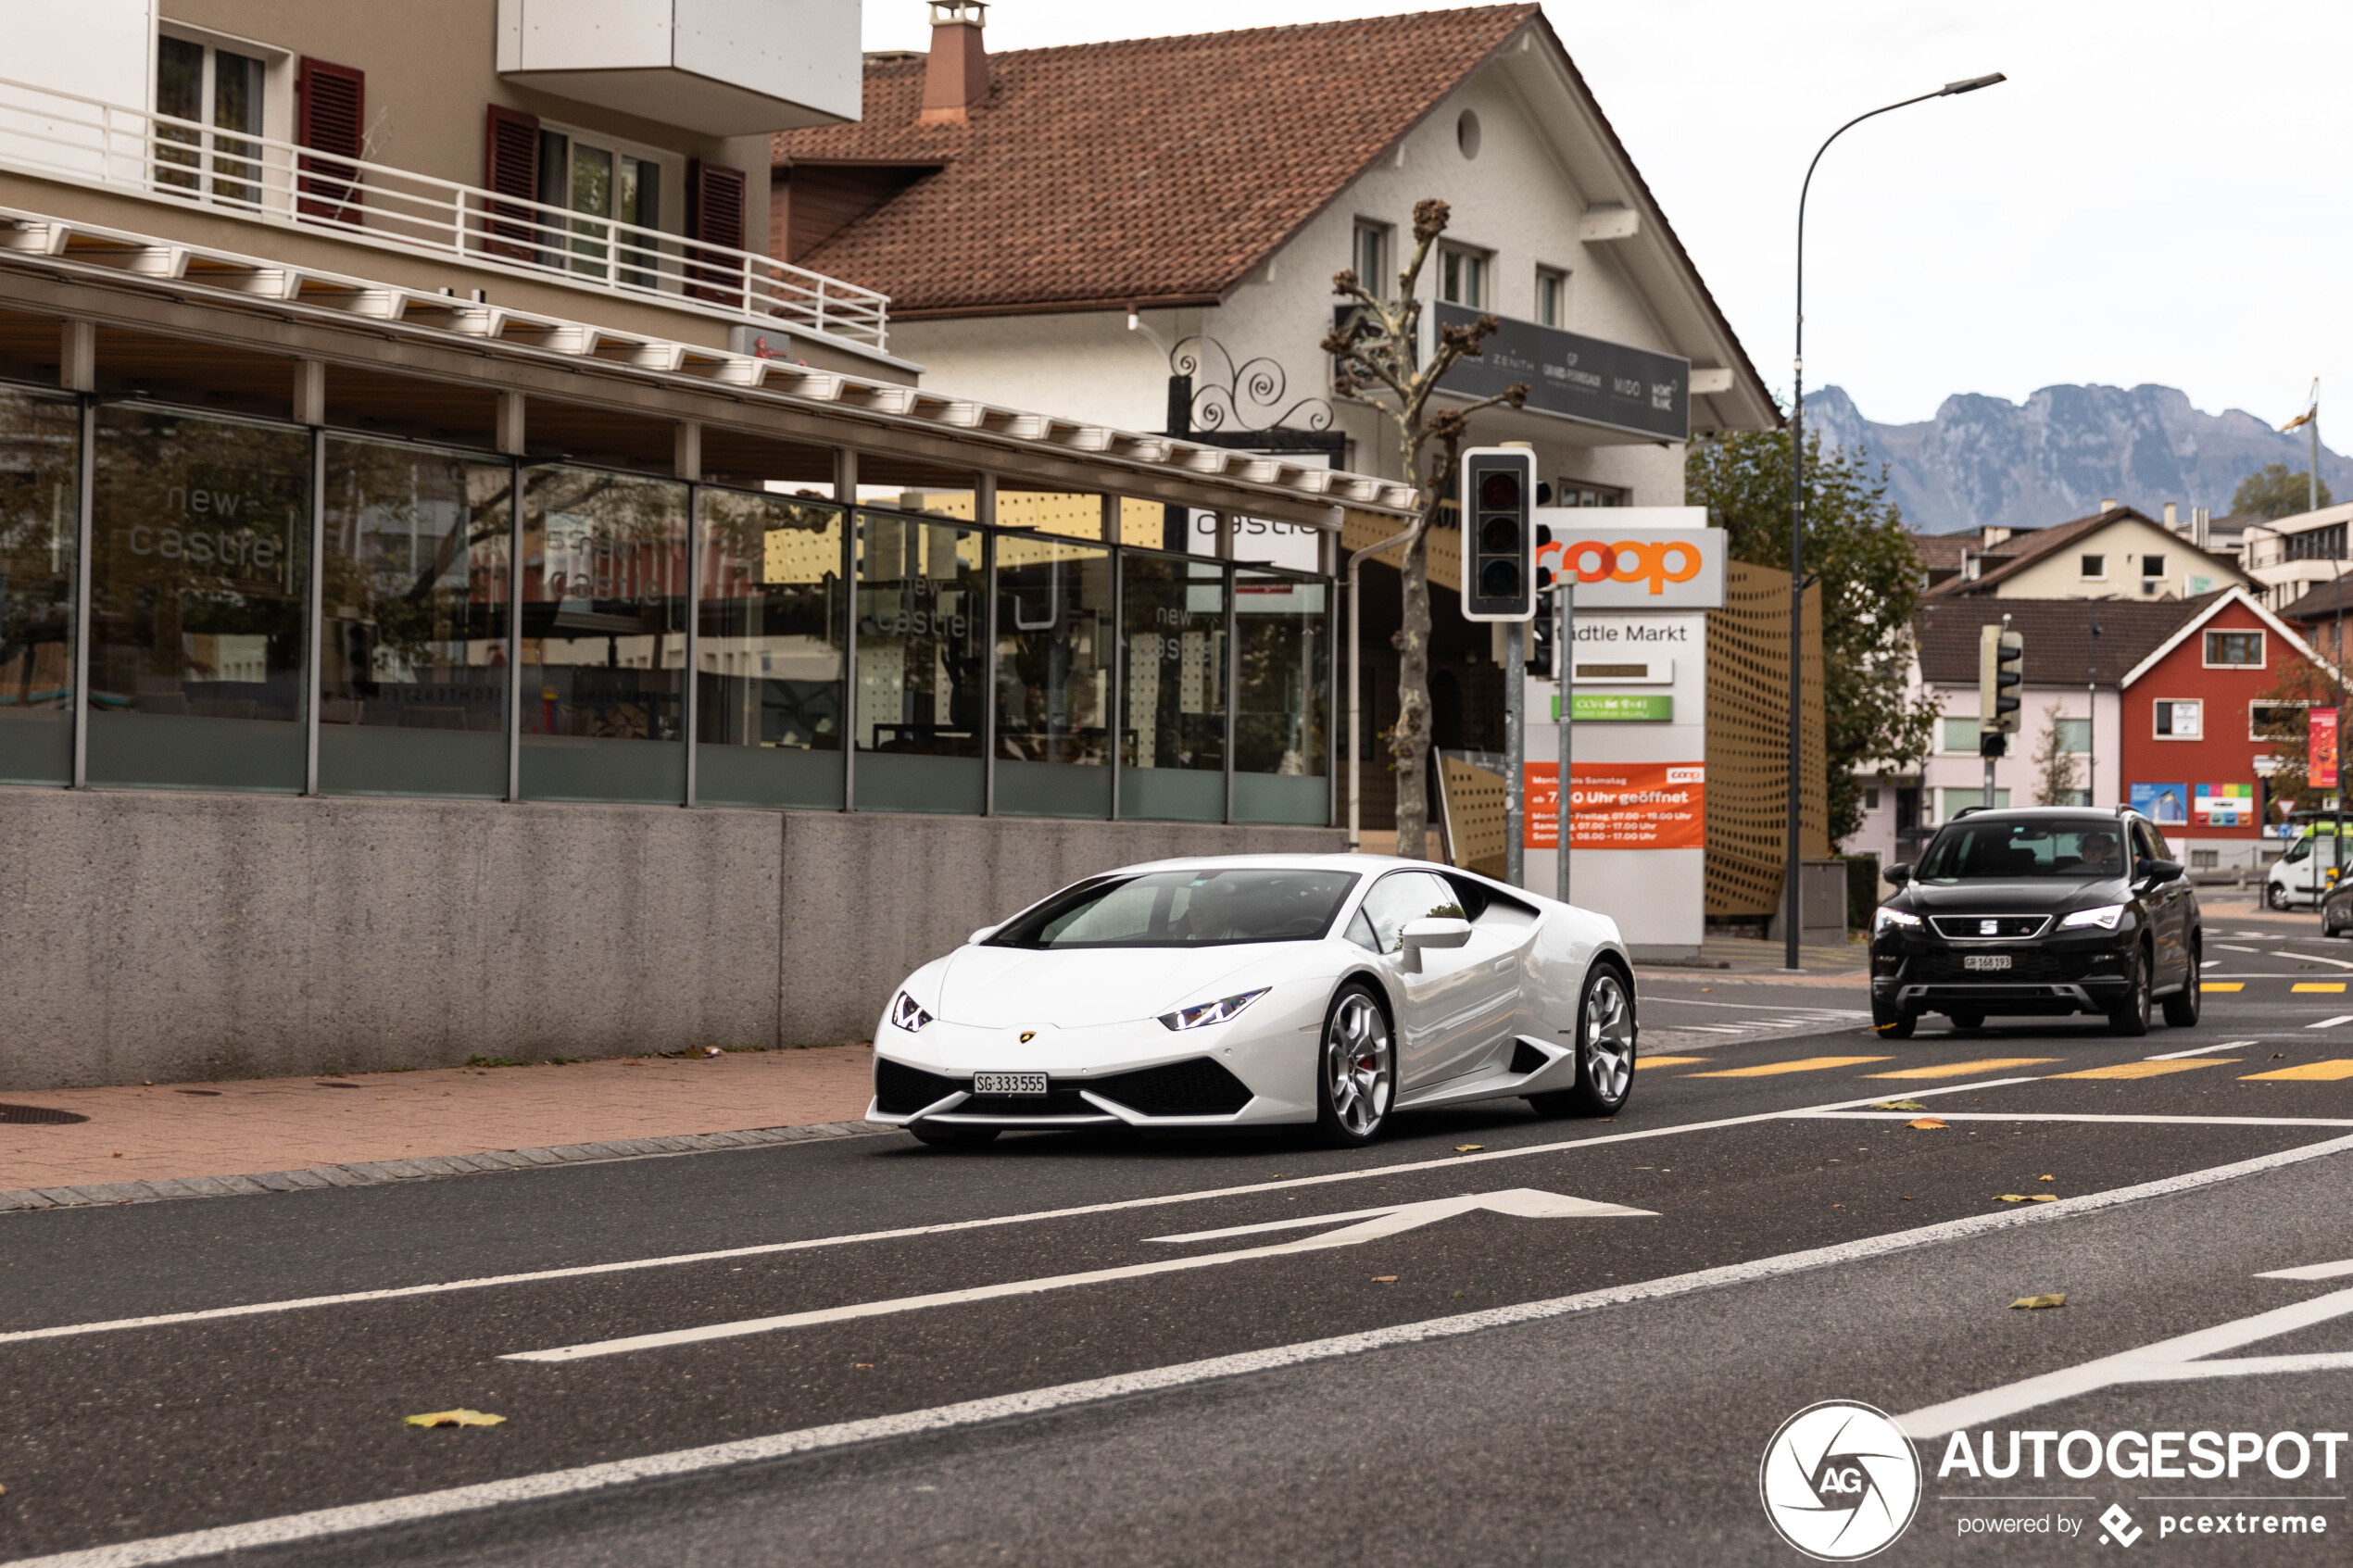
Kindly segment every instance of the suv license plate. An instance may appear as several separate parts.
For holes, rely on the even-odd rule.
[[[1965,955],[1963,962],[1966,971],[2007,971],[2012,967],[2012,956],[2005,954]]]
[[[973,1092],[977,1095],[992,1095],[1043,1097],[1049,1094],[1048,1074],[1041,1073],[975,1073],[973,1082]]]

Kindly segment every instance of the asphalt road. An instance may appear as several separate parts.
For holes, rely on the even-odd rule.
[[[1819,1399],[1858,1399],[1902,1418],[1972,1399],[1966,1431],[2299,1433],[2312,1459],[2293,1477],[2257,1462],[2215,1480],[1951,1474],[1945,1437],[1920,1440],[1923,1500],[1886,1562],[2013,1562],[2103,1549],[2100,1513],[2120,1505],[2133,1540],[2183,1562],[2343,1562],[2353,1449],[2314,1437],[2353,1426],[2353,1157],[2352,1098],[2353,1026],[2353,943],[2322,943],[2305,922],[2210,916],[2205,1020],[2126,1041],[2084,1020],[1873,1038],[1860,987],[1674,972],[1642,977],[1646,1064],[1629,1110],[1607,1123],[1539,1120],[1516,1101],[1407,1118],[1375,1148],[1340,1153],[1287,1136],[1148,1141],[1036,1134],[966,1151],[928,1150],[897,1135],[395,1185],[0,1216],[0,1556],[115,1563],[193,1561],[233,1548],[237,1563],[1305,1562],[1796,1562],[1758,1502],[1758,1461],[1784,1419]],[[2308,1302],[2195,1355],[2303,1360],[2117,1386],[2084,1363]],[[416,1430],[403,1416],[462,1407],[505,1416],[497,1426]],[[2198,1514],[2254,1517],[2255,1534],[2196,1535]],[[2329,1537],[2259,1533],[2285,1513],[2323,1520]],[[2336,1278],[2257,1277],[2346,1261]],[[2012,1311],[2019,1297],[2059,1292],[2063,1309]]]

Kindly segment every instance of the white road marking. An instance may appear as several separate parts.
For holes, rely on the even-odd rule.
[[[2223,950],[2241,953],[2255,954],[2259,949],[2229,944],[2217,944],[2218,947]]]
[[[1945,1121],[2145,1123],[2170,1125],[2353,1127],[2353,1118],[2253,1117],[2108,1113],[2002,1113],[1948,1112],[1939,1110],[1935,1116]],[[1818,1110],[1793,1114],[1793,1119],[1831,1121],[1907,1120],[1920,1113],[1909,1111]]]
[[[659,1332],[500,1356],[502,1361],[562,1362],[1014,1297],[1364,1244],[1482,1209],[1525,1218],[1657,1217],[1651,1211],[1523,1188],[1363,1210],[1153,1239],[1167,1242],[1208,1239],[1356,1219],[1361,1222],[1319,1236],[1236,1250],[1088,1271]]]
[[[1859,1018],[1869,1016],[1867,1010],[1822,1008],[1793,1008],[1779,1002],[1741,1002],[1653,995],[1644,995],[1640,1001],[1645,1010],[1654,1005],[1692,1006],[1757,1011],[1773,1011],[1787,1015],[1804,1014],[1809,1017]]]
[[[2259,1045],[2259,1040],[2251,1040],[2233,1041],[2180,1051],[2155,1055],[2142,1060],[2177,1060],[2221,1051]]]
[[[640,1482],[716,1472],[747,1464],[903,1436],[945,1431],[1574,1315],[1603,1308],[1664,1299],[1843,1264],[2159,1198],[2353,1149],[2351,1136],[2100,1194],[2014,1209],[1794,1253],[1559,1298],[1025,1391],[1021,1393],[419,1494],[24,1560],[8,1568],[142,1568],[490,1510],[508,1505],[599,1492]]]
[[[1991,1424],[2037,1407],[2119,1385],[2189,1381],[2288,1373],[2353,1370],[2353,1351],[2214,1360],[2203,1358],[2353,1313],[2353,1289],[2346,1289],[1919,1410],[1897,1418],[1897,1424],[1915,1440],[1933,1439],[1961,1429]]]
[[[378,1301],[810,1250],[875,1241],[896,1240],[1303,1188],[1791,1119],[1796,1111],[1772,1110],[1693,1123],[1302,1177],[1008,1215],[569,1267],[14,1331],[0,1332],[0,1345],[102,1332],[166,1326],[331,1306]],[[2017,1077],[1909,1090],[1911,1097],[1957,1094],[2034,1082],[2031,1077]],[[1886,1098],[1882,1095],[1806,1108],[1814,1110],[1865,1106]]]
[[[2353,970],[2353,960],[2341,960],[2322,955],[2292,952],[2284,950],[2275,950],[2271,956],[2284,957],[2301,961],[2323,963],[2347,970]]]
[[[2308,1029],[2324,1029],[2353,1022],[2353,1015],[2340,1015],[2306,1025]]]
[[[1757,1025],[1712,1025],[1692,1023],[1681,1025],[1672,1032],[1702,1032],[1736,1035],[1750,1034]]]
[[[2253,1276],[2259,1278],[2306,1281],[2316,1281],[2353,1274],[2353,1260],[2309,1265],[2265,1273]]]

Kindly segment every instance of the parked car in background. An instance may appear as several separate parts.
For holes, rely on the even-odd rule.
[[[2274,909],[2318,906],[2338,879],[2342,862],[2333,821],[2312,823],[2268,870],[2265,887],[2265,904]]]

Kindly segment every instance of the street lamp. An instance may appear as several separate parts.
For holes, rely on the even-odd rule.
[[[1843,132],[1865,120],[1921,101],[1969,93],[2007,81],[1999,72],[1948,83],[1936,91],[1896,102],[1856,117],[1832,132],[1814,155],[1802,186],[1797,226],[1796,296],[1792,423],[1793,462],[1792,537],[1791,546],[1790,676],[1785,890],[1785,968],[1800,969],[1800,754],[1802,684],[1801,663],[1803,596],[1806,585],[1802,567],[1805,454],[1803,433],[1803,286],[1805,208],[1811,180],[1821,157]]]

